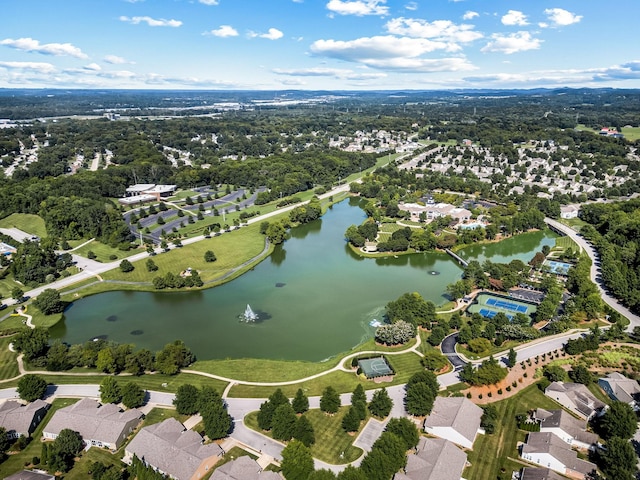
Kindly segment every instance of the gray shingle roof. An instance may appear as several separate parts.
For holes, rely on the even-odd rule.
[[[169,418],[160,423],[143,428],[139,432],[127,446],[126,451],[136,456],[155,468],[180,480],[189,480],[205,459],[222,455],[223,451],[219,445],[215,444],[204,445],[202,437],[197,433],[191,430],[187,430],[180,422],[173,418]]]
[[[463,436],[473,443],[479,428],[483,410],[469,400],[463,397],[436,397],[433,409],[431,413],[426,419],[424,423],[425,428],[430,427],[451,427]]]
[[[618,372],[612,372],[605,377],[598,380],[598,384],[611,396],[613,395],[617,400],[627,403],[630,403],[640,397],[640,386],[637,381],[626,377]]]
[[[438,438],[429,438],[421,437],[415,455],[408,455],[407,462],[404,473],[400,473],[394,476],[394,480],[460,480],[467,461],[466,454],[452,443],[446,440]]]
[[[35,416],[41,409],[45,410],[49,408],[49,404],[39,399],[26,405],[14,401],[7,401],[0,405],[0,426],[6,429],[7,433],[15,433],[27,435],[31,433],[30,428]],[[38,420],[35,425],[40,422]]]
[[[527,439],[527,443],[523,445],[522,450],[523,454],[547,453],[555,458],[568,468],[585,474],[589,473],[596,469],[596,465],[592,463],[577,458],[577,453],[573,450],[564,442],[556,436],[548,432],[533,432],[528,434]]]
[[[275,472],[263,471],[258,463],[248,456],[242,456],[217,468],[212,475],[211,480],[282,480],[282,477]]]
[[[547,468],[535,468],[527,467],[522,469],[522,474],[519,480],[563,480],[565,479],[555,472]]]
[[[588,418],[596,411],[605,407],[605,404],[596,398],[588,389],[585,385],[576,383],[552,382],[544,392],[549,396],[554,397],[554,395],[549,393],[555,392],[564,393],[576,409],[579,412]]]
[[[44,432],[56,435],[65,428],[77,431],[85,441],[95,440],[113,445],[119,445],[122,441],[128,427],[132,425],[136,425],[143,415],[138,409],[131,409],[123,412],[117,405],[111,404],[102,405],[98,402],[89,398],[85,398],[74,404],[58,410],[46,426]]]
[[[549,411],[538,408],[535,413],[535,417],[541,421],[541,429],[548,428],[558,428],[570,435],[575,439],[586,444],[594,444],[599,440],[596,434],[586,431],[587,421],[577,419],[567,412],[561,409]]]

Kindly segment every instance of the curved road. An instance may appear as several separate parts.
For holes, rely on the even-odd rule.
[[[626,330],[629,332],[633,331],[633,327],[640,326],[640,317],[618,302],[619,301],[604,290],[601,275],[599,257],[594,247],[574,230],[567,226],[555,220],[549,218],[545,218],[545,222],[556,230],[561,232],[572,239],[576,243],[585,251],[590,258],[592,262],[590,273],[591,280],[595,283],[604,302],[614,310],[629,319],[630,323]]]

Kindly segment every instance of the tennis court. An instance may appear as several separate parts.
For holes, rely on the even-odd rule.
[[[544,262],[544,266],[546,266],[550,272],[555,274],[564,276],[568,275],[568,270],[574,265],[567,263],[549,260]]]
[[[358,359],[358,365],[367,378],[374,378],[384,376],[392,375],[395,373],[387,362],[385,358],[381,356],[381,357],[372,358],[364,359]]]
[[[509,320],[515,319],[516,314],[521,314],[531,316],[536,310],[536,305],[495,294],[485,292],[478,294],[474,303],[467,308],[468,313],[478,313],[486,318],[493,318],[499,313],[505,314]]]
[[[528,307],[524,305],[518,304],[503,300],[493,297],[486,299],[486,305],[508,310],[521,313],[527,313]]]

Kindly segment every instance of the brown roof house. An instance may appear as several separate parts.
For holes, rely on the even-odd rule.
[[[254,460],[247,456],[242,456],[234,460],[223,465],[216,469],[211,477],[211,480],[282,480],[282,478],[278,473],[269,471],[263,471],[259,464]]]
[[[70,429],[78,432],[82,437],[86,445],[97,446],[115,450],[121,446],[127,437],[135,428],[144,414],[136,409],[132,409],[124,411],[114,404],[108,404],[102,405],[94,399],[85,398],[74,404],[57,411],[44,429],[43,437],[47,439],[55,439],[63,429]]]
[[[548,432],[555,435],[569,445],[579,448],[588,449],[598,442],[598,435],[586,431],[586,421],[577,419],[567,412],[561,409],[549,411],[539,408],[535,411],[534,418],[540,422],[540,432]]]
[[[28,471],[30,470],[24,470],[17,473],[4,478],[4,480],[55,480],[55,476],[49,474],[45,471],[39,470]]]
[[[577,458],[577,453],[570,446],[555,435],[549,432],[533,432],[528,434],[526,444],[522,445],[520,457],[525,460],[550,469],[569,477],[581,480],[596,469],[596,465],[587,461]]]
[[[603,411],[605,404],[596,398],[588,389],[585,385],[576,383],[552,382],[545,390],[545,394],[582,418],[589,420],[595,415]]]
[[[552,470],[548,468],[536,468],[526,467],[523,468],[520,476],[520,480],[563,480],[566,478],[561,476]]]
[[[483,410],[469,400],[463,397],[437,397],[431,414],[424,420],[424,430],[430,434],[450,441],[465,448],[471,449],[478,433],[483,433],[480,427],[480,423]]]
[[[461,480],[463,471],[466,465],[467,459],[466,454],[452,443],[446,440],[439,438],[429,438],[421,437],[415,453],[407,456],[407,463],[403,473],[398,473],[394,476],[394,480]]]
[[[45,416],[50,405],[42,400],[39,399],[25,405],[15,401],[7,401],[0,405],[0,426],[6,429],[7,435],[10,439],[17,438],[21,436],[30,436]]]
[[[640,386],[636,380],[628,378],[617,372],[611,372],[606,377],[598,379],[598,385],[614,400],[630,404],[635,409],[640,408],[639,399],[640,401]]]
[[[139,432],[126,447],[123,462],[130,464],[135,456],[149,466],[162,473],[174,479],[181,480],[195,480],[204,477],[217,462],[224,452],[220,446],[214,443],[204,445],[202,437],[194,431],[186,429],[183,424],[173,418],[169,418],[160,423],[142,428]]]

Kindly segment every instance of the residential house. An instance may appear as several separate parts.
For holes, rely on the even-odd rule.
[[[394,480],[461,480],[463,471],[467,462],[467,455],[452,443],[446,440],[438,438],[429,438],[421,437],[417,447],[416,453],[407,456],[407,463],[403,473],[398,473],[394,476]]]
[[[5,428],[7,435],[11,440],[23,436],[30,436],[45,416],[50,405],[42,400],[39,399],[25,405],[15,401],[7,401],[0,405],[0,427]]]
[[[577,218],[579,214],[580,210],[580,205],[565,205],[567,206],[562,206],[560,207],[561,217],[563,219],[570,219]]]
[[[456,207],[453,205],[445,203],[428,203],[425,205],[414,203],[400,203],[398,206],[400,210],[409,212],[412,221],[420,221],[420,214],[424,213],[427,220],[433,220],[442,217],[449,216],[458,222],[468,221],[471,217],[472,213],[468,209]]]
[[[575,418],[569,413],[561,409],[549,411],[539,408],[534,413],[535,418],[540,424],[540,432],[548,432],[555,435],[569,445],[579,448],[588,449],[599,440],[596,434],[586,431],[586,421]]]
[[[605,408],[605,404],[596,398],[588,389],[585,385],[577,383],[552,382],[545,390],[545,394],[559,403],[564,407],[575,413],[578,416],[587,420],[591,419],[594,415],[598,414]]]
[[[480,423],[483,410],[469,400],[463,397],[437,397],[431,414],[424,420],[424,430],[430,434],[450,441],[465,448],[471,449],[475,440],[477,434],[483,432],[480,428]]]
[[[24,470],[18,473],[5,477],[5,480],[55,480],[55,476],[49,474],[45,471],[41,470]]]
[[[637,410],[640,406],[639,402],[640,398],[640,386],[636,380],[628,378],[617,372],[612,372],[605,377],[598,380],[598,384],[608,395],[611,399],[629,404]]]
[[[587,461],[578,458],[576,451],[572,450],[570,446],[555,435],[549,432],[533,432],[528,434],[526,444],[522,445],[520,458],[555,471],[563,475],[582,480],[589,474],[596,469],[596,465]]]
[[[141,411],[134,409],[124,411],[115,404],[108,404],[102,405],[94,399],[85,398],[74,404],[57,411],[44,429],[43,435],[44,439],[55,439],[63,429],[70,429],[78,432],[82,437],[86,445],[102,447],[115,450],[123,444],[129,434],[135,429],[143,415]]]
[[[183,424],[173,418],[169,418],[160,423],[142,428],[125,449],[124,462],[130,464],[134,455],[145,463],[161,473],[178,480],[194,480],[204,478],[224,453],[221,447],[214,443],[205,445],[201,436],[194,431],[186,429]]]
[[[211,477],[211,480],[282,480],[282,478],[278,473],[267,471],[263,471],[259,464],[254,460],[247,456],[241,456],[235,460],[228,462],[216,469]]]
[[[519,480],[563,480],[566,478],[561,476],[552,470],[548,468],[538,468],[526,467],[523,468],[519,478]]]

